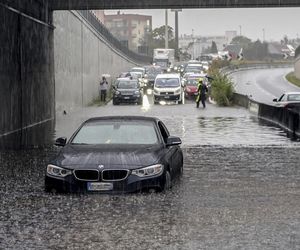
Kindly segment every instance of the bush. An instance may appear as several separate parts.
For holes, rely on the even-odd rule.
[[[295,58],[297,58],[300,54],[300,47],[299,45],[295,51]]]
[[[233,92],[233,85],[231,79],[226,75],[222,74],[218,72],[213,75],[213,78],[211,92],[211,96],[216,102],[219,106],[228,106],[232,104]]]

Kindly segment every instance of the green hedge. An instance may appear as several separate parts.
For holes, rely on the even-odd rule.
[[[232,103],[233,93],[234,89],[233,86],[232,81],[228,76],[223,74],[219,72],[216,72],[213,76],[212,86],[211,91],[211,96],[216,102],[219,106],[230,106]]]
[[[297,58],[300,54],[300,47],[299,45],[295,51],[295,58]]]

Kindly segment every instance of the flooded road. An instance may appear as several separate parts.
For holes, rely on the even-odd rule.
[[[52,195],[44,192],[44,173],[47,162],[57,152],[55,148],[0,152],[0,249],[300,249],[300,168],[299,143],[290,141],[281,130],[268,124],[261,123],[246,110],[241,108],[218,108],[210,104],[205,110],[195,108],[193,102],[185,105],[155,106],[137,106],[129,105],[98,107],[91,107],[57,116],[56,137],[64,135],[68,137],[81,122],[91,116],[132,114],[137,115],[157,116],[165,122],[172,135],[177,135],[183,138],[184,164],[184,175],[173,187],[171,191],[164,193],[121,195],[81,194],[65,195]]]

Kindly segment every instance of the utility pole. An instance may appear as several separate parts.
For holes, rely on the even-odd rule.
[[[169,40],[168,35],[168,11],[166,8],[165,13],[165,49],[168,49],[168,38]]]
[[[242,27],[243,26],[239,25],[240,32],[240,36],[242,36]]]
[[[180,12],[183,10],[181,9],[173,9],[170,11],[175,12],[175,57],[178,61],[179,59],[179,47],[178,32],[179,34],[178,29],[178,12]]]

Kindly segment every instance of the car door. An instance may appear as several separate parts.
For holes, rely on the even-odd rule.
[[[173,146],[171,147],[167,147],[166,150],[166,161],[169,163],[171,175],[173,177],[178,173],[180,172],[180,169],[182,161],[182,157],[179,146]],[[164,122],[159,121],[158,124],[161,134],[164,140],[165,144],[167,143],[167,140],[170,135],[166,127],[163,123]]]

